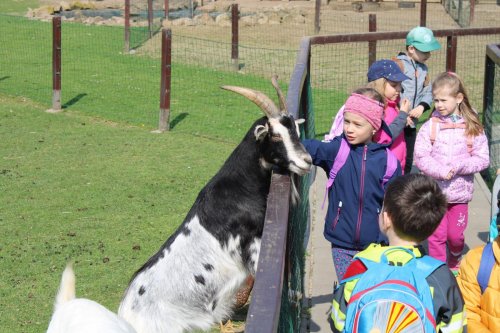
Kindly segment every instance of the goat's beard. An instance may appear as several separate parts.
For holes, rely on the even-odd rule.
[[[290,176],[291,183],[290,193],[290,197],[292,205],[292,206],[296,206],[300,201],[300,195],[297,189],[296,183],[298,179],[298,175],[291,173]]]

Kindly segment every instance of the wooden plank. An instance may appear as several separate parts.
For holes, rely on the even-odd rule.
[[[290,190],[290,179],[288,175],[273,174],[272,181],[267,203],[267,208],[259,258],[255,282],[252,293],[252,300],[249,309],[246,321],[245,328],[245,333],[273,333],[277,331],[280,313],[284,268],[285,255],[288,225],[289,202]]]

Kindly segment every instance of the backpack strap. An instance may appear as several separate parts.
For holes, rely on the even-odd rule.
[[[404,73],[405,70],[403,61],[400,59],[396,57],[392,57],[391,60],[395,62],[397,64],[401,71],[402,72]]]
[[[439,126],[438,123],[440,122],[439,118],[435,117],[432,117],[431,120],[431,126],[430,137],[431,145],[433,145],[435,141],[437,134],[437,127]]]
[[[445,263],[432,257],[428,255],[424,255],[416,261],[416,265],[419,271],[426,277],[427,277],[432,274],[435,270],[444,265],[445,265]]]
[[[463,123],[448,123],[440,121],[440,119],[436,117],[432,117],[431,120],[431,124],[430,137],[431,145],[433,145],[436,139],[437,133],[439,129],[446,129],[461,128],[465,129],[466,125]],[[473,137],[469,135],[466,137],[467,151],[470,155],[472,153],[473,143]]]
[[[483,294],[487,288],[493,266],[495,262],[494,254],[493,252],[492,243],[488,243],[483,249],[479,268],[477,276],[477,280],[481,290],[481,294]]]
[[[384,187],[394,174],[397,168],[398,162],[397,158],[393,152],[388,148],[386,149],[387,155],[387,164],[385,173],[382,180],[382,187]]]
[[[323,209],[329,190],[333,183],[339,171],[345,163],[350,152],[350,148],[346,140],[342,136],[340,147],[334,159],[332,169],[330,170],[329,177],[327,182],[326,187],[322,208]]]

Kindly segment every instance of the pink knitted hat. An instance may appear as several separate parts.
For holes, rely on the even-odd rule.
[[[359,115],[367,120],[372,126],[376,130],[380,129],[383,116],[383,105],[377,101],[373,99],[363,95],[354,93],[346,100],[344,112],[350,112]]]

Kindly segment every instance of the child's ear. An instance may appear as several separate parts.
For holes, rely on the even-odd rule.
[[[381,228],[382,226],[383,231],[385,231],[389,230],[392,226],[392,220],[388,214],[387,211],[383,211],[382,214],[382,223]]]
[[[464,99],[464,95],[462,93],[458,93],[456,97],[458,104],[460,104]]]

